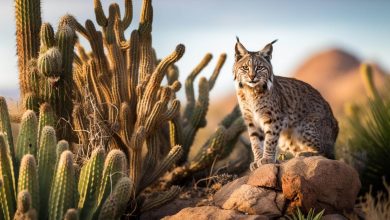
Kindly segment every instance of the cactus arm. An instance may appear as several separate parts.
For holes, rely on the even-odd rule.
[[[221,54],[218,60],[215,68],[212,74],[212,75],[209,80],[209,91],[210,89],[211,91],[215,84],[215,82],[220,72],[222,67],[224,64],[226,60],[227,55],[224,53],[222,54]]]
[[[212,58],[212,55],[208,53],[205,56],[202,60],[195,68],[190,74],[187,78],[185,82],[185,91],[187,100],[187,104],[185,108],[183,117],[185,122],[190,118],[194,110],[195,104],[195,99],[194,88],[193,84],[196,77],[208,64]]]
[[[124,30],[126,30],[130,25],[132,21],[133,15],[133,9],[132,0],[125,0],[125,14],[123,19],[122,20],[122,25]]]
[[[18,193],[17,204],[17,210],[14,217],[14,220],[37,220],[37,215],[36,210],[32,208],[32,202],[30,193],[27,191],[25,190]]]
[[[168,191],[160,193],[159,195],[155,196],[152,197],[154,198],[149,198],[144,201],[142,206],[141,208],[141,212],[146,212],[153,209],[157,208],[172,200],[176,198],[179,193],[181,192],[181,188],[177,186],[172,186]]]

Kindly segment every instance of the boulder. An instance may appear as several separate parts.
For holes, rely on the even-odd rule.
[[[327,159],[320,156],[314,157],[303,157],[295,158],[280,164],[269,164],[261,166],[247,176],[238,179],[222,187],[214,196],[214,200],[215,204],[224,209],[238,211],[251,214],[274,216],[280,216],[286,214],[290,214],[298,207],[306,214],[312,207],[316,210],[321,210],[325,209],[325,214],[341,213],[353,210],[356,198],[361,186],[358,174],[352,167],[341,161]]]
[[[191,207],[183,209],[175,215],[169,216],[162,218],[164,220],[183,220],[187,219],[206,220],[262,220],[266,220],[270,219],[266,216],[256,215],[248,215],[232,210],[226,210],[213,206],[202,206],[200,207]]]

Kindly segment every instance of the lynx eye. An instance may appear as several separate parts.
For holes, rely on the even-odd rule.
[[[267,69],[263,66],[256,66],[256,72],[265,72]]]
[[[242,70],[247,71],[249,70],[248,66],[242,66],[242,68],[241,66]]]

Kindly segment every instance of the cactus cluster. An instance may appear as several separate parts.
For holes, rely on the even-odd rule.
[[[17,145],[17,147],[26,148],[33,142],[38,142],[34,150],[21,150],[19,155],[21,159],[18,164],[14,164],[18,159],[11,154],[11,142],[7,139],[6,130],[2,127],[0,131],[0,200],[1,212],[0,219],[84,219],[117,219],[125,213],[128,203],[137,199],[134,182],[126,175],[128,170],[126,156],[121,150],[113,149],[107,153],[103,148],[98,148],[93,151],[91,157],[83,163],[80,173],[74,160],[75,156],[69,149],[69,144],[63,140],[57,142],[56,133],[53,127],[49,125],[44,126],[40,133],[39,142],[36,136],[31,138],[29,132],[33,130],[38,130],[38,126],[42,121],[31,123],[31,118],[36,118],[34,111],[29,110],[24,113],[21,126],[30,125],[30,130],[25,129],[20,131],[17,139],[30,137],[31,141],[25,145]],[[162,195],[151,204],[158,205],[175,197],[180,191],[178,187],[173,187],[169,192]],[[39,119],[48,119],[41,114],[51,114],[48,104],[44,104],[46,111],[40,111]],[[3,114],[3,119],[9,120],[8,114]],[[0,97],[4,107],[6,107],[4,99]]]
[[[71,131],[70,127],[66,121],[70,119],[72,109],[73,69],[74,45],[77,39],[75,32],[64,20],[60,20],[56,33],[53,28],[49,23],[42,23],[40,9],[40,0],[33,0],[29,1],[21,0],[15,0],[16,29],[17,41],[17,49],[19,68],[19,74],[21,94],[24,104],[24,109],[29,109],[38,112],[39,105],[46,102],[52,106],[60,122],[57,126],[57,134],[62,138],[67,138],[71,137]]]
[[[79,194],[72,199],[58,201],[51,197],[60,192],[39,193],[40,199],[30,192],[35,210],[40,200],[38,213],[52,205],[69,208],[78,208],[78,214],[82,219],[97,218],[96,214],[101,212],[120,200],[120,194],[115,195],[112,184],[108,187],[110,181],[119,181],[120,177],[106,176],[106,167],[115,167],[119,173],[118,163],[125,161],[126,173],[131,182],[124,183],[118,190],[130,188],[130,194],[135,201],[126,207],[115,209],[116,215],[126,209],[148,210],[172,198],[179,192],[175,187],[159,196],[154,202],[148,202],[144,208],[139,197],[145,188],[151,185],[175,165],[179,166],[181,171],[173,170],[173,177],[170,183],[178,183],[192,175],[199,175],[216,161],[227,158],[245,127],[237,107],[221,123],[215,133],[210,136],[194,159],[189,160],[188,155],[198,130],[206,126],[206,116],[209,104],[209,94],[214,85],[226,58],[226,54],[221,55],[210,78],[201,77],[199,81],[199,93],[196,99],[194,89],[194,81],[213,57],[208,53],[188,77],[185,83],[187,103],[182,114],[180,112],[180,102],[175,97],[181,86],[178,80],[179,72],[175,64],[183,55],[185,50],[184,45],[179,44],[173,52],[163,59],[159,60],[152,46],[152,31],[153,9],[151,0],[143,0],[140,20],[138,28],[132,31],[127,40],[125,32],[132,22],[133,9],[131,0],[125,0],[125,9],[122,17],[119,5],[115,3],[111,4],[106,15],[100,0],[94,0],[94,10],[99,28],[89,19],[82,25],[71,14],[61,18],[56,33],[49,23],[41,24],[39,0],[31,0],[28,4],[21,0],[16,0],[17,39],[21,90],[25,108],[29,110],[22,116],[21,133],[16,144],[16,150],[10,142],[9,147],[14,166],[18,168],[27,153],[36,158],[40,187],[47,188],[50,183],[54,185],[59,172],[65,175],[68,182],[74,172]],[[64,165],[72,156],[63,156],[70,146],[76,154],[72,162],[84,164],[83,158],[91,157],[82,168],[78,177],[76,170],[72,171]],[[114,152],[126,155],[121,159],[116,159],[103,166],[105,152]],[[60,139],[65,138],[72,143],[57,142],[57,149],[44,147],[54,143],[53,132]],[[66,208],[59,213],[51,213],[43,217],[55,218],[66,215]],[[89,43],[91,51],[82,46],[77,37],[84,37]],[[7,126],[2,122],[0,128],[5,130],[6,139],[11,140]],[[26,38],[34,36],[34,42],[26,45]],[[73,200],[77,201],[77,207],[69,205]],[[74,216],[74,211],[69,211],[68,217]],[[101,179],[101,183],[93,182],[96,178]],[[54,203],[46,204],[47,198]],[[39,121],[34,112],[39,113]],[[168,83],[163,85],[164,77]],[[47,170],[44,175],[41,170]],[[31,19],[26,22],[22,19]],[[91,174],[94,178],[88,179]],[[99,191],[98,195],[93,193]]]

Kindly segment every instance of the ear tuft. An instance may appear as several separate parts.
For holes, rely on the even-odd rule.
[[[248,52],[244,46],[243,46],[239,40],[240,39],[236,36],[237,41],[235,47],[235,60],[236,62],[242,58],[242,57],[248,53]]]
[[[273,41],[265,46],[260,52],[266,59],[270,62],[272,58],[273,46],[272,46],[276,41],[277,43],[277,39]]]

